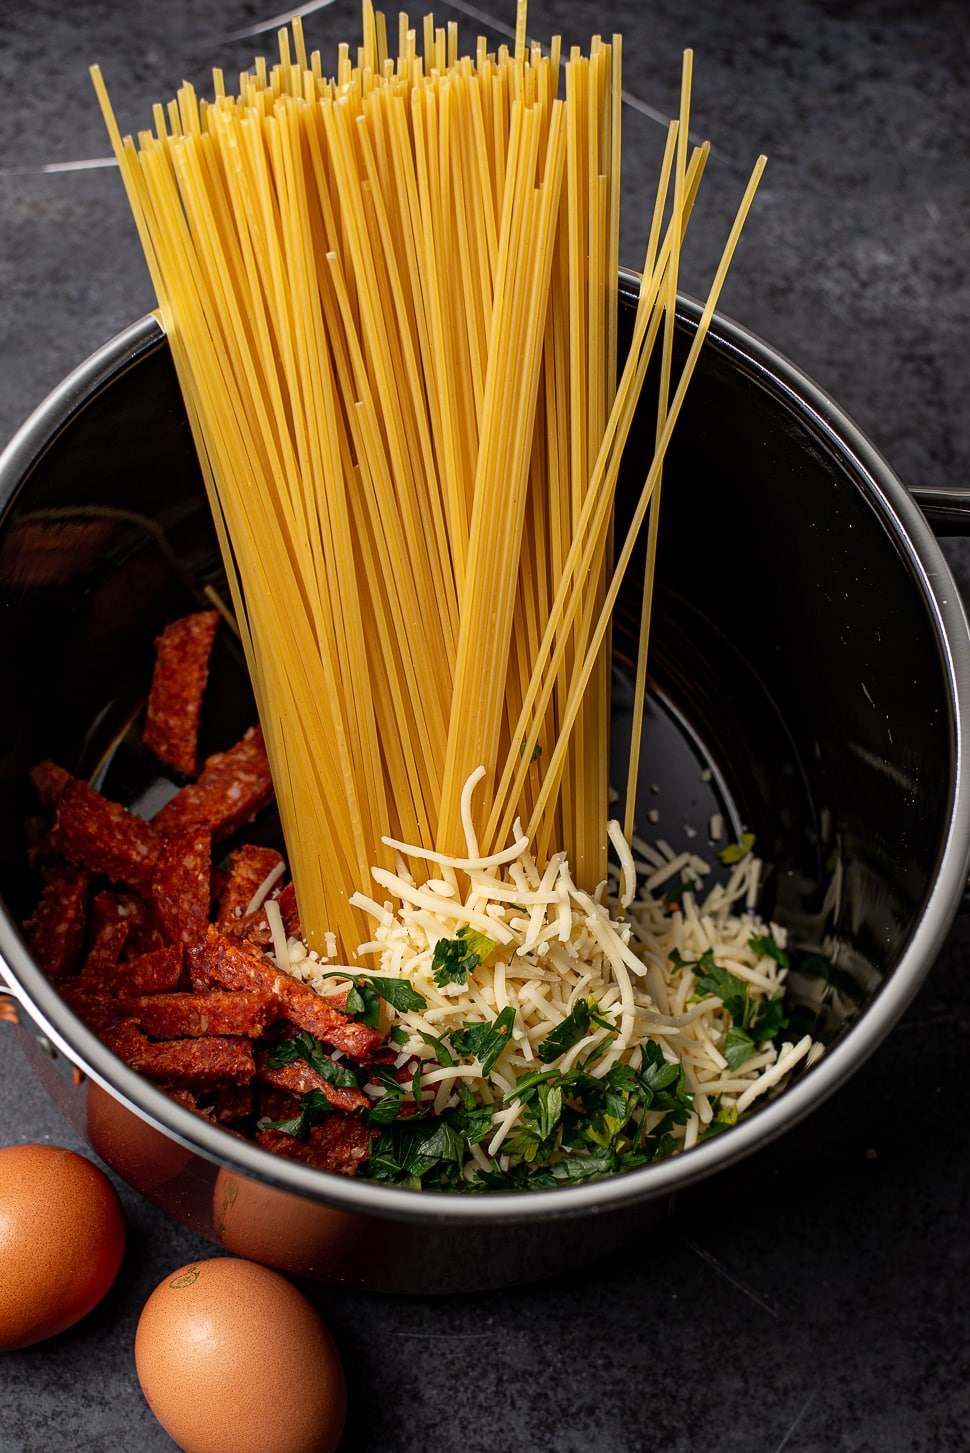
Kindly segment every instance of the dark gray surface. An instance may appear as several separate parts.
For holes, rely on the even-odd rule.
[[[970,1447],[970,1147],[967,1142],[968,925],[958,922],[922,995],[889,1041],[840,1095],[783,1140],[675,1205],[668,1227],[622,1258],[549,1285],[471,1298],[401,1299],[310,1289],[335,1333],[351,1379],[351,1415],[343,1450],[447,1449],[623,1453],[643,1449],[822,1453],[822,1449],[937,1453]],[[695,129],[716,147],[687,258],[686,287],[701,292],[753,157],[767,151],[769,167],[722,308],[790,355],[846,407],[908,483],[965,483],[970,456],[970,329],[970,22],[964,0],[759,3],[755,0],[640,3],[532,5],[530,30],[585,43],[596,26],[623,31],[626,89],[664,116],[676,109],[682,47],[695,48]],[[0,9],[0,438],[4,438],[77,360],[151,305],[150,287],[114,170],[43,170],[108,153],[86,69],[101,62],[124,128],[137,128],[186,75],[202,85],[213,61],[234,72],[271,41],[230,38],[275,13],[251,0],[99,0],[83,4],[6,2]],[[1,1453],[172,1449],[137,1389],[131,1347],[140,1307],[161,1277],[210,1248],[122,1189],[131,1237],[122,1275],[102,1306],[80,1327],[39,1348],[0,1357]],[[12,1035],[0,1024],[0,1143],[39,1139],[78,1144],[28,1071]],[[623,262],[637,266],[663,131],[633,105],[625,111]],[[357,10],[340,0],[306,20],[308,39],[332,58],[336,41],[358,36]],[[970,561],[959,543],[946,548],[969,594]],[[466,42],[480,28],[459,16]]]

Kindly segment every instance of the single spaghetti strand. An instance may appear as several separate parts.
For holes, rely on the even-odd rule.
[[[658,538],[662,476],[659,472],[649,513],[633,701],[623,831],[628,844],[633,837],[646,690],[649,637],[652,616],[653,586]],[[655,447],[659,447],[669,399],[679,273],[679,245],[677,239],[682,235],[683,223],[675,232],[667,283],[666,311],[658,399]],[[693,56],[690,50],[684,52],[678,132],[677,163],[674,175],[673,215],[681,219],[686,202],[685,189]]]

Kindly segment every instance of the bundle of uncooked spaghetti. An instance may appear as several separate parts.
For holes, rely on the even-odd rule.
[[[423,50],[402,14],[396,59],[389,56],[385,23],[366,0],[356,64],[341,46],[335,79],[325,77],[318,53],[307,57],[299,21],[280,34],[279,64],[256,63],[230,96],[218,71],[208,103],[186,85],[137,140],[120,135],[99,72],[95,81],[144,248],[200,455],[265,735],[304,929],[311,946],[333,932],[347,955],[368,935],[366,916],[350,901],[375,868],[394,867],[392,839],[449,853],[466,851],[460,804],[463,785],[483,767],[481,854],[502,848],[520,818],[540,862],[564,849],[578,885],[589,890],[607,874],[609,617],[633,545],[659,481],[664,453],[760,173],[760,161],[743,199],[688,359],[676,380],[671,377],[671,341],[680,249],[708,150],[688,147],[689,54],[680,117],[671,124],[657,190],[632,344],[621,369],[616,366],[620,136],[620,40],[593,40],[588,55],[529,44],[521,3],[514,47],[460,56],[456,28],[424,23]],[[656,445],[628,539],[612,540],[612,504],[621,454],[655,344],[661,355]]]

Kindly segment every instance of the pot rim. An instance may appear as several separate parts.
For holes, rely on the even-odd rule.
[[[202,1119],[174,1101],[110,1053],[66,1005],[32,959],[18,928],[6,913],[0,914],[0,977],[55,1047],[128,1109],[207,1161],[314,1201],[384,1219],[459,1225],[520,1222],[582,1216],[672,1194],[753,1153],[805,1117],[846,1082],[882,1041],[918,991],[948,933],[970,875],[970,735],[965,726],[970,698],[970,631],[958,590],[931,528],[891,468],[842,409],[784,355],[732,320],[716,313],[705,347],[717,350],[802,415],[817,435],[844,460],[908,561],[932,619],[949,688],[952,717],[954,773],[949,816],[937,875],[920,919],[895,968],[861,1016],[823,1057],[776,1097],[727,1132],[668,1159],[612,1178],[542,1191],[490,1192],[468,1196],[433,1190],[417,1191],[349,1178],[285,1160]],[[28,418],[0,456],[0,525],[33,467],[70,422],[111,380],[166,343],[157,316],[149,313],[106,342],[66,377]],[[677,318],[689,326],[696,325],[701,305],[681,296]],[[620,277],[621,294],[635,299],[639,278],[624,269]]]

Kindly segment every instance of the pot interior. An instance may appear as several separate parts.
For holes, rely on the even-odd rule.
[[[743,830],[753,832],[766,868],[761,911],[787,928],[794,955],[789,997],[793,1026],[838,1041],[893,972],[922,918],[937,875],[953,809],[956,726],[945,650],[920,563],[897,520],[830,420],[798,400],[752,341],[729,327],[715,327],[691,386],[664,471],[647,724],[638,800],[638,833],[710,856]],[[222,568],[192,441],[167,345],[146,329],[90,396],[63,404],[19,474],[2,479],[0,533],[0,669],[9,694],[0,722],[0,893],[15,924],[28,915],[37,894],[25,827],[35,809],[27,768],[47,756],[146,813],[170,790],[138,745],[138,723],[150,682],[154,640],[169,619],[209,604],[206,587],[223,588]],[[214,660],[200,744],[204,752],[222,749],[256,718],[242,657],[223,641]],[[639,615],[642,551],[635,561],[614,621],[614,781],[623,782]],[[619,489],[618,535],[652,456],[654,413],[647,398],[626,451]],[[683,360],[696,323],[696,310],[685,303],[676,347]],[[624,284],[623,325],[632,324],[633,294]],[[720,843],[707,840],[716,814],[726,824]],[[269,818],[258,831],[273,841],[279,825]]]

